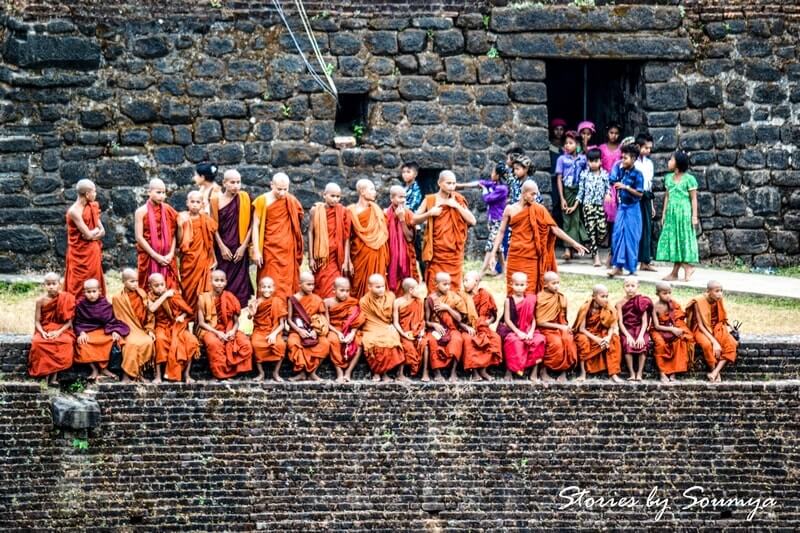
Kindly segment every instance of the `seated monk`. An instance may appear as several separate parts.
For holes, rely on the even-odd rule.
[[[178,214],[177,223],[177,243],[180,255],[180,283],[182,295],[186,302],[195,311],[197,307],[197,299],[200,294],[211,290],[211,272],[215,269],[217,263],[214,250],[215,236],[218,228],[216,221],[203,211],[203,198],[200,191],[192,191],[188,193],[186,202],[188,210]]]
[[[393,323],[393,312],[395,297],[393,293],[386,290],[386,283],[384,277],[380,274],[373,274],[368,279],[368,292],[359,300],[359,306],[364,317],[364,323],[361,329],[363,350],[368,364],[372,372],[374,381],[383,380],[391,380],[387,373],[405,361],[400,340],[400,336]]]
[[[531,367],[530,380],[538,383],[539,365],[545,354],[545,338],[538,329],[535,317],[536,301],[536,294],[526,293],[528,285],[527,275],[518,271],[511,275],[511,295],[507,298],[502,323],[498,325],[497,331],[503,340],[503,346],[506,363],[506,380],[512,380],[514,375],[523,376],[527,369]]]
[[[661,281],[656,283],[656,294],[658,299],[653,306],[651,336],[654,343],[654,355],[662,383],[667,383],[675,380],[675,374],[687,371],[690,357],[694,352],[694,337],[686,322],[686,315],[679,304],[672,297],[672,286],[667,282]]]
[[[329,329],[329,320],[323,299],[314,293],[314,278],[312,272],[301,272],[300,277],[300,290],[288,299],[288,321],[290,329],[288,340],[289,358],[296,373],[290,380],[295,381],[300,381],[308,379],[318,381],[322,379],[317,375],[317,371],[322,361],[330,355],[330,344],[327,337]]]
[[[115,316],[129,327],[130,331],[122,348],[122,357],[123,383],[142,379],[144,369],[153,364],[155,346],[154,317],[147,307],[147,294],[138,285],[138,271],[126,267],[122,272],[123,289],[120,293],[112,297],[112,307]]]
[[[404,382],[408,379],[403,372],[407,366],[410,374],[415,376],[419,371],[426,346],[424,342],[425,329],[423,301],[417,295],[419,284],[415,278],[405,278],[401,285],[403,293],[400,297],[395,299],[393,314],[394,325],[400,335],[400,339],[405,359],[398,372],[397,379]],[[424,381],[429,381],[426,364],[424,371]]]
[[[283,332],[288,311],[285,299],[275,295],[274,279],[265,276],[259,283],[259,293],[257,298],[251,300],[248,306],[248,313],[253,322],[253,330],[250,338],[254,353],[258,375],[254,381],[263,381],[265,377],[265,363],[275,363],[272,375],[274,381],[280,382],[284,381],[279,374],[282,363],[286,353],[286,342],[283,337]]]
[[[693,333],[695,341],[701,348],[707,365],[712,370],[707,376],[710,381],[721,381],[721,370],[729,363],[734,363],[736,359],[738,343],[730,333],[726,312],[723,302],[723,288],[719,282],[713,280],[708,282],[706,294],[692,300],[687,305],[687,322]]]
[[[385,210],[388,231],[389,255],[389,263],[387,269],[387,277],[390,291],[399,292],[404,279],[410,277],[418,280],[416,252],[414,247],[415,235],[415,227],[413,223],[414,213],[405,207],[406,193],[404,187],[397,185],[390,187],[390,205]]]
[[[574,366],[577,360],[577,350],[571,329],[567,322],[567,301],[565,295],[559,291],[560,278],[556,272],[546,272],[543,277],[543,290],[537,294],[535,317],[537,325],[545,339],[545,353],[540,372],[540,378],[544,381],[552,381],[547,369],[559,372],[557,381],[566,381],[565,373]]]
[[[252,347],[247,336],[237,328],[241,309],[238,298],[226,289],[227,279],[225,272],[221,270],[215,270],[212,274],[212,291],[201,294],[198,300],[197,324],[199,332],[199,339],[206,347],[210,371],[218,379],[226,379],[252,370]]]
[[[624,281],[623,287],[625,296],[616,304],[616,312],[619,319],[619,326],[622,350],[625,356],[629,374],[628,381],[642,381],[643,373],[650,340],[649,329],[649,321],[653,305],[651,299],[638,293],[639,283],[635,276],[628,276]],[[639,355],[638,368],[634,371],[633,355]]]
[[[32,337],[28,363],[28,372],[31,377],[44,377],[47,385],[58,385],[58,373],[71,367],[73,362],[75,336],[72,329],[72,322],[75,311],[75,298],[69,293],[61,290],[61,284],[59,276],[53,272],[49,272],[44,277],[43,285],[45,293],[36,300],[35,317],[35,331]]]
[[[621,361],[621,350],[619,336],[617,332],[617,318],[615,310],[608,304],[608,289],[604,286],[599,284],[594,286],[591,299],[583,304],[579,311],[573,326],[579,361],[580,371],[577,381],[582,381],[586,379],[586,373],[596,373],[607,369],[611,380],[615,382],[623,382],[619,377]]]
[[[193,310],[183,299],[180,294],[171,289],[167,289],[164,277],[158,273],[150,274],[149,281],[148,310],[154,315],[156,340],[155,345],[155,377],[154,382],[160,383],[162,374],[161,367],[165,364],[164,378],[171,381],[184,381],[189,384],[193,382],[190,373],[191,361],[200,357],[199,341],[191,332],[188,327],[189,320],[193,315]]]
[[[449,381],[457,382],[457,364],[461,359],[463,351],[463,340],[460,332],[462,321],[467,313],[466,304],[461,296],[450,290],[451,284],[450,275],[446,272],[438,272],[435,278],[435,290],[427,298],[425,303],[426,339],[428,350],[430,368],[434,371],[434,379],[439,382],[444,380],[441,370],[452,364]]]
[[[350,382],[352,372],[358,362],[362,351],[361,334],[358,330],[364,323],[364,318],[360,310],[357,299],[350,295],[350,281],[344,277],[337,277],[333,283],[334,296],[324,300],[330,322],[329,327],[328,339],[331,347],[331,360],[336,370],[337,376],[337,382]]]
[[[99,280],[89,279],[84,282],[84,296],[76,305],[73,323],[74,331],[78,335],[74,363],[90,364],[92,371],[88,379],[93,380],[105,378],[116,380],[117,376],[108,369],[110,353],[114,343],[124,344],[123,337],[127,336],[130,330],[127,325],[115,318],[112,307],[101,291]]]
[[[487,372],[488,366],[499,365],[502,361],[502,350],[500,336],[489,326],[497,319],[497,307],[493,297],[489,292],[480,287],[481,275],[475,271],[465,273],[463,284],[465,294],[463,295],[468,311],[469,328],[464,330],[468,333],[464,337],[463,360],[464,370],[473,370],[472,379],[476,381],[483,380],[491,381],[492,377]]]
[[[310,211],[310,223],[308,229],[309,257],[309,266],[315,277],[315,293],[324,298],[334,297],[334,283],[337,278],[342,277],[346,265],[350,264],[351,211],[341,205],[341,189],[336,183],[328,183],[324,189],[323,196],[324,202],[315,204]]]

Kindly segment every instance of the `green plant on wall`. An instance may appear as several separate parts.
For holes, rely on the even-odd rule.
[[[222,7],[222,1],[220,0],[209,0],[209,3],[210,7],[217,9],[221,9]]]
[[[482,20],[483,26],[485,30],[488,30],[490,25],[490,15],[486,14],[487,15],[483,15]]]
[[[290,106],[284,104],[281,108],[282,115],[287,118],[290,117],[291,113],[292,110]]]
[[[87,439],[78,438],[74,438],[72,441],[73,448],[81,452],[86,452],[89,448],[89,443]]]
[[[84,392],[86,388],[86,382],[82,379],[78,379],[69,385],[68,391],[72,393],[77,394]]]
[[[499,57],[499,53],[497,49],[494,47],[492,47],[487,53],[487,57],[492,58],[497,58]]]
[[[353,125],[352,129],[353,133],[353,136],[359,143],[365,132],[365,127],[362,123],[357,123]]]

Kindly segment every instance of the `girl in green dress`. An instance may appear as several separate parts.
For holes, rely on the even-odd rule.
[[[689,281],[695,269],[689,263],[699,263],[697,240],[694,227],[699,225],[697,205],[697,182],[694,176],[687,173],[689,162],[688,154],[677,150],[668,162],[669,174],[663,179],[666,191],[661,221],[662,229],[658,244],[656,258],[660,261],[670,261],[674,263],[671,273],[663,279],[670,281],[677,280],[680,268],[684,267],[684,281]]]

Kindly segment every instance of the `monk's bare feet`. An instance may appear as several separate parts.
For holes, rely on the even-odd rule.
[[[101,370],[101,375],[106,378],[110,379],[108,380],[118,381],[118,376],[106,368]]]
[[[538,370],[535,365],[529,377],[530,382],[535,383],[539,383],[539,379],[538,374],[539,374]]]
[[[671,375],[669,375],[669,381],[671,382],[675,382],[676,380],[675,375],[673,374]]]
[[[549,382],[553,381],[553,379],[549,374],[544,366],[541,370],[540,377],[541,381],[547,383],[545,382]]]
[[[278,382],[282,382],[284,381],[283,378],[281,378],[279,374],[275,373],[273,373],[272,377],[274,381]]]
[[[636,376],[636,381],[643,381],[643,374],[641,373],[637,373]]]
[[[599,256],[595,256],[593,264],[593,267],[598,268],[602,267],[602,264],[599,258]]]
[[[512,381],[513,379],[513,375],[510,370],[507,370],[503,378],[506,381]]]
[[[430,382],[430,377],[427,371],[425,372],[424,372],[421,378],[421,381],[424,382]]]
[[[627,379],[627,381],[636,381],[636,376],[635,374],[631,374]]]
[[[639,269],[639,270],[644,271],[656,272],[657,270],[652,264],[646,263],[642,263]]]
[[[157,375],[158,376],[155,376],[151,383],[158,384],[162,382],[161,377]]]
[[[660,373],[660,379],[661,383],[669,383],[670,381],[670,379],[664,372]]]
[[[310,373],[308,377],[310,381],[324,381],[323,378],[322,378],[316,374],[316,370],[315,372]]]
[[[622,275],[623,271],[619,268],[613,268],[613,269],[607,272],[608,277],[614,278],[613,277]]]
[[[345,371],[343,375],[344,382],[346,382],[347,383],[351,381],[351,373],[349,369]]]
[[[56,375],[53,375],[49,381],[49,385],[54,387],[59,385],[60,383],[57,377],[57,373]]]
[[[411,380],[405,375],[406,374],[401,373],[400,373],[395,377],[396,381],[401,382],[407,382]]]
[[[557,382],[561,382],[562,383],[567,381],[566,373],[565,372],[561,372],[556,379]]]
[[[190,384],[195,382],[195,380],[189,376],[187,375],[184,382],[187,384]]]
[[[707,377],[710,382],[714,382],[716,379],[716,375],[712,372],[707,374]]]
[[[610,376],[610,380],[613,382],[618,383],[623,383],[623,381],[617,374]]]
[[[668,275],[662,278],[662,280],[667,281],[675,281],[679,278],[677,276],[671,273],[671,274]]]
[[[343,383],[345,382],[344,375],[343,371],[338,367],[336,367],[336,370],[337,376],[335,380],[336,383]]]
[[[123,373],[122,378],[120,381],[120,383],[125,384],[131,383],[132,381],[129,376],[125,373]]]
[[[491,375],[487,372],[486,368],[482,368],[478,370],[479,375],[485,380],[488,381],[493,381],[493,379]]]
[[[438,370],[436,370],[434,374],[434,381],[439,382],[444,382],[445,380],[440,371]]]
[[[253,379],[254,382],[262,382],[265,380],[265,376],[263,372],[261,373],[260,373],[254,378]]]
[[[449,382],[454,383],[459,381],[457,374],[454,372],[449,376],[448,380]]]
[[[587,374],[583,373],[579,375],[575,378],[576,383],[577,382],[582,382],[586,380],[586,375]]]
[[[380,374],[381,381],[385,382],[389,382],[394,381],[392,377],[387,374],[389,373],[385,373],[381,375]]]
[[[691,278],[695,271],[695,267],[685,267],[684,270],[684,281],[687,282],[691,280]]]
[[[470,379],[473,381],[480,381],[483,379],[482,378],[478,373],[477,369],[474,369],[472,374],[471,375]]]
[[[289,381],[294,382],[302,381],[306,380],[306,374],[305,372],[301,372],[289,378]]]
[[[378,374],[373,373],[371,378],[373,382],[377,382],[381,380],[381,376]]]

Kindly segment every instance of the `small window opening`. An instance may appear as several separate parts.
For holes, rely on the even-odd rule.
[[[335,131],[337,136],[350,136],[355,137],[357,141],[364,134],[367,123],[368,101],[368,95],[364,92],[359,94],[338,94],[337,110],[335,124]]]
[[[420,168],[417,177],[417,182],[423,195],[432,194],[438,191],[438,184],[439,174],[445,169],[441,168]]]

